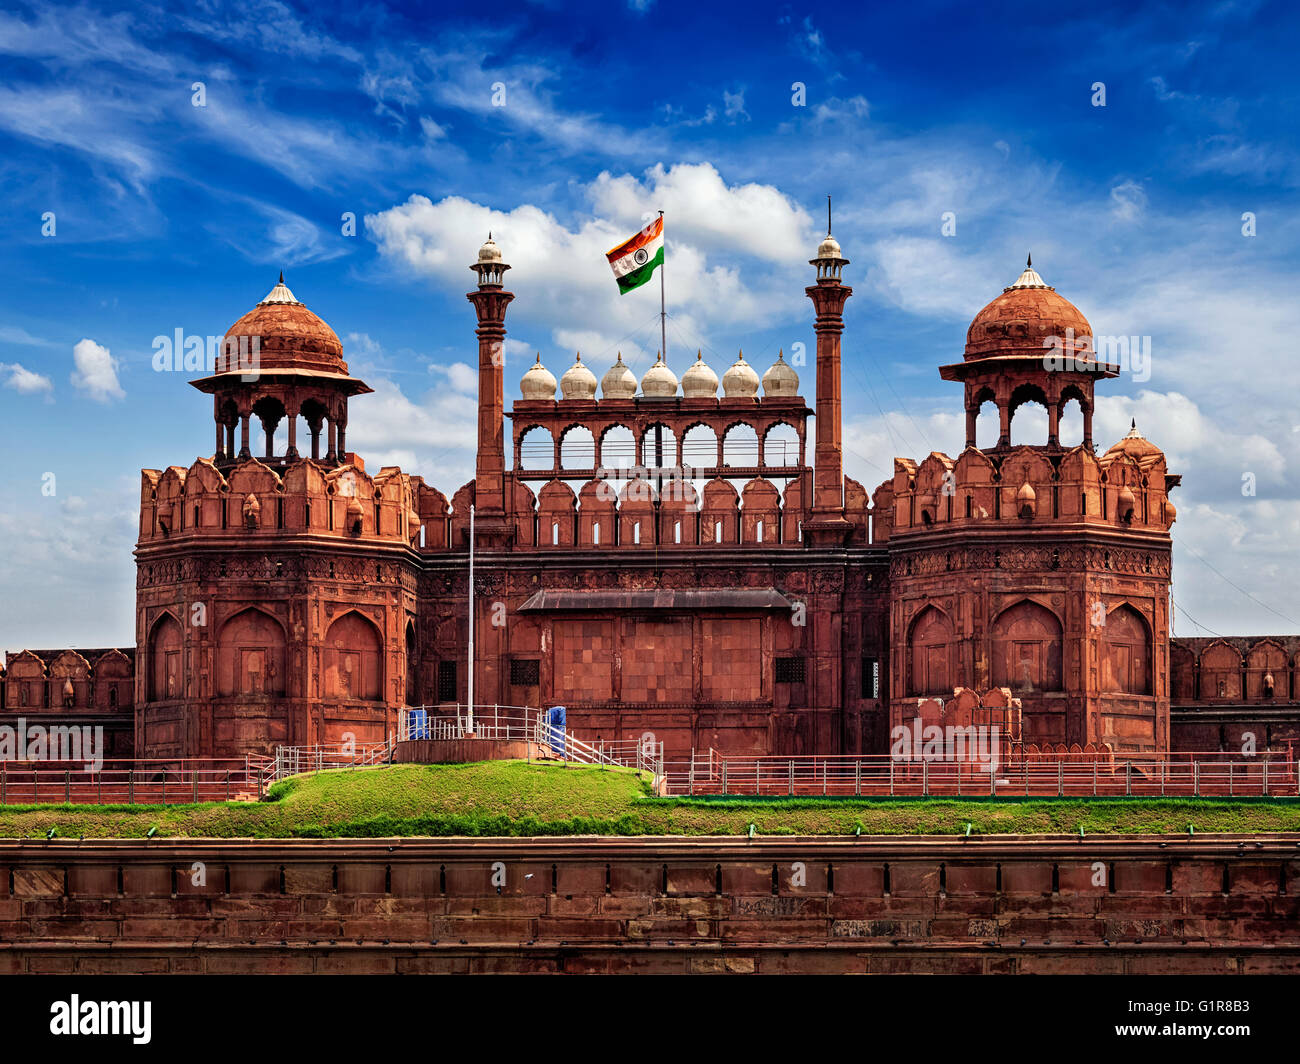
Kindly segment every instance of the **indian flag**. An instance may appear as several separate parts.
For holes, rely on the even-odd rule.
[[[633,237],[608,252],[607,258],[611,266],[621,293],[627,293],[651,280],[654,270],[664,265],[663,219],[662,214]]]

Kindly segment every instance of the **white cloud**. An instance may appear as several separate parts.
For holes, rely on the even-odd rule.
[[[1142,186],[1128,179],[1110,190],[1111,212],[1115,218],[1125,221],[1134,221],[1141,217],[1146,210],[1147,196]]]
[[[53,390],[52,381],[48,377],[27,369],[19,363],[5,364],[0,362],[0,373],[8,374],[3,386],[13,389],[21,394],[35,394],[44,393],[48,396]]]
[[[796,201],[773,185],[756,183],[728,185],[711,162],[693,164],[679,162],[666,171],[660,163],[646,172],[644,181],[627,174],[615,176],[605,170],[585,189],[595,209],[626,224],[643,224],[642,215],[651,208],[664,210],[667,235],[676,234],[703,246],[737,249],[766,260],[787,265],[808,258],[816,245],[812,218]]]
[[[349,407],[348,446],[363,456],[371,473],[386,465],[400,465],[405,473],[422,475],[429,483],[449,496],[474,475],[477,436],[476,373],[463,363],[439,368],[438,383],[422,391],[416,398],[409,398],[395,381],[380,377],[370,382],[375,392]]]
[[[734,94],[724,90],[723,95],[725,116],[733,119],[749,121],[750,117],[745,108],[745,89],[739,89]]]
[[[666,285],[676,349],[681,349],[678,370],[685,370],[688,351],[709,346],[710,330],[743,323],[748,331],[807,311],[798,270],[816,242],[807,213],[774,187],[752,184],[728,187],[710,164],[652,168],[644,183],[630,176],[601,175],[585,190],[599,210],[572,228],[531,203],[502,212],[457,196],[434,202],[421,195],[366,219],[367,232],[397,269],[428,277],[454,291],[464,291],[466,267],[490,230],[513,269],[507,277],[513,289],[526,294],[529,322],[543,322],[568,360],[576,333],[600,338],[603,347],[581,347],[598,377],[620,348],[628,356],[659,347],[656,299],[651,292],[619,296],[604,254],[644,224],[643,214],[652,207],[665,208],[668,249]]]
[[[73,353],[75,368],[69,378],[74,386],[99,403],[122,398],[126,395],[118,380],[118,360],[111,355],[109,349],[89,339],[83,338],[74,345]]]

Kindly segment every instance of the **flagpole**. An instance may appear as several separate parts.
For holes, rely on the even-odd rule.
[[[664,248],[664,264],[660,266],[661,286],[661,358],[666,366],[666,313],[664,273],[666,268],[666,242]],[[656,488],[656,497],[662,490],[662,426],[657,423],[655,427],[655,461],[658,468],[655,480]],[[662,223],[664,212],[660,209],[659,214],[661,224],[660,229],[662,239]],[[658,506],[660,501],[657,497],[656,506]]]
[[[664,264],[660,267],[661,283],[661,355],[666,365],[666,314],[664,273],[666,268],[666,243],[665,245]],[[665,212],[659,209],[658,213],[661,221],[661,235],[662,233],[662,220]]]
[[[470,505],[469,562],[468,595],[468,672],[466,732],[470,734],[474,733],[474,680],[475,666],[474,643],[474,558],[475,536],[475,505]]]

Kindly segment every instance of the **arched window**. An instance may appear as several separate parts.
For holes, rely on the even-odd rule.
[[[1023,601],[1005,610],[997,617],[992,628],[993,660],[991,665],[994,687],[1007,687],[1018,693],[1062,690],[1062,671],[1061,664],[1062,630],[1060,622],[1051,611],[1034,602]]]
[[[406,669],[405,700],[407,705],[414,705],[419,704],[418,685],[418,647],[414,622],[408,620],[405,636],[406,652]]]
[[[976,414],[974,444],[981,449],[993,448],[998,444],[1000,433],[1000,412],[997,406],[996,396],[992,389],[984,388],[975,396],[973,407]]]
[[[794,427],[783,422],[770,426],[763,439],[763,461],[770,466],[798,466],[802,460],[802,454],[798,432]]]
[[[1008,423],[1011,445],[1031,444],[1036,445],[1045,442],[1048,436],[1048,422],[1047,401],[1041,389],[1035,385],[1021,385],[1013,391],[1010,402]]]
[[[325,637],[325,655],[324,698],[377,700],[381,697],[382,681],[381,637],[374,624],[355,611],[350,611],[337,619],[330,625]]]
[[[928,606],[913,622],[908,640],[909,665],[908,672],[909,694],[951,696],[954,687],[955,672],[953,660],[956,639],[952,623],[946,615],[934,606]]]
[[[1107,615],[1104,639],[1105,653],[1103,664],[1103,690],[1107,692],[1148,695],[1152,693],[1151,676],[1151,655],[1149,630],[1143,617],[1126,603]]]
[[[526,431],[520,441],[520,469],[525,470],[550,470],[554,465],[555,451],[553,437],[548,429],[535,425]]]
[[[597,466],[595,440],[592,432],[587,426],[571,426],[565,430],[561,438],[560,453],[560,464],[563,469],[590,469]]]

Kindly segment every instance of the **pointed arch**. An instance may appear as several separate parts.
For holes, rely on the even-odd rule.
[[[286,658],[286,635],[282,624],[269,613],[251,605],[223,621],[217,636],[217,694],[222,697],[245,696],[262,696],[279,697],[285,694]]]
[[[1152,659],[1150,627],[1143,616],[1131,605],[1124,602],[1107,615],[1104,642],[1103,675],[1103,692],[1148,695],[1152,693]]]
[[[955,630],[951,619],[937,606],[930,604],[920,611],[909,627],[907,646],[908,657],[907,680],[909,695],[935,695],[950,696],[955,686],[954,656],[956,648]]]
[[[994,687],[1007,687],[1018,693],[1031,693],[1062,690],[1062,626],[1058,617],[1044,606],[1029,599],[1024,599],[1003,610],[994,621],[991,631],[993,650],[992,675]]]
[[[356,610],[350,610],[334,620],[326,631],[324,661],[325,669],[323,694],[325,698],[376,700],[382,697],[382,638],[379,630],[373,622]]]
[[[182,668],[183,629],[176,617],[169,611],[165,611],[155,619],[146,644],[148,648],[147,667],[147,697],[149,701],[161,701],[183,697]]]

